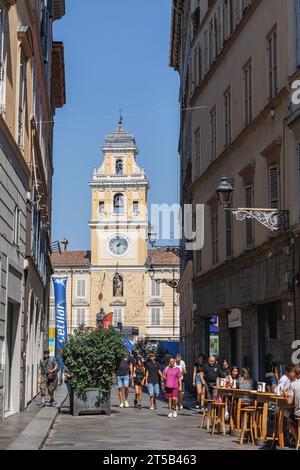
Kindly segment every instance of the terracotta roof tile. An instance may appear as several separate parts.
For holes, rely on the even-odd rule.
[[[155,248],[153,249],[149,249],[148,252],[148,256],[152,256],[152,261],[154,265],[178,265],[180,264],[180,260],[178,256],[171,252],[167,252],[159,248]]]
[[[60,267],[85,266],[89,266],[91,258],[90,251],[66,251],[61,254],[55,253],[51,255],[51,261],[54,268]]]
[[[66,267],[79,267],[83,266],[88,267],[91,262],[91,251],[66,251],[61,254],[55,253],[51,255],[51,260],[53,268]],[[179,266],[179,257],[171,252],[167,252],[159,248],[148,249],[148,255],[152,257],[152,261],[154,265],[172,265]]]

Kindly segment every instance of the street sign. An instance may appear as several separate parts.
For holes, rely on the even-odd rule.
[[[124,327],[126,326],[122,326],[119,330],[118,325],[116,328],[122,333],[120,334],[135,336],[139,336],[139,328],[134,327],[130,326]]]

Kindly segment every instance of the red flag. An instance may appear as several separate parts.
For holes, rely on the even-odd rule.
[[[113,312],[110,312],[104,315],[102,322],[102,329],[107,329],[112,325],[113,321]]]

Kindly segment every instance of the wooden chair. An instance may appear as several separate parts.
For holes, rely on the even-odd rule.
[[[241,446],[244,443],[245,433],[248,433],[248,437],[250,435],[251,440],[254,445],[255,443],[254,435],[257,433],[255,420],[256,408],[255,406],[250,406],[241,409],[241,418],[242,423],[240,436],[240,440],[239,442]]]
[[[201,425],[201,429],[203,429],[206,421],[206,426],[208,431],[209,431],[212,418],[212,404],[216,401],[214,400],[204,399],[203,404],[203,411]]]
[[[211,434],[214,434],[216,425],[218,425],[220,431],[220,428],[222,428],[223,435],[227,434],[226,433],[225,421],[225,417],[226,403],[219,403],[215,402],[211,405],[212,409],[212,429]]]

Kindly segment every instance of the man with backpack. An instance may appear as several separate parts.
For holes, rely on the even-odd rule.
[[[55,358],[51,358],[48,350],[45,350],[43,356],[39,364],[38,377],[38,383],[40,387],[41,395],[41,407],[45,407],[45,403],[46,389],[50,396],[50,406],[55,406],[55,392],[57,388],[58,382],[58,367]]]

